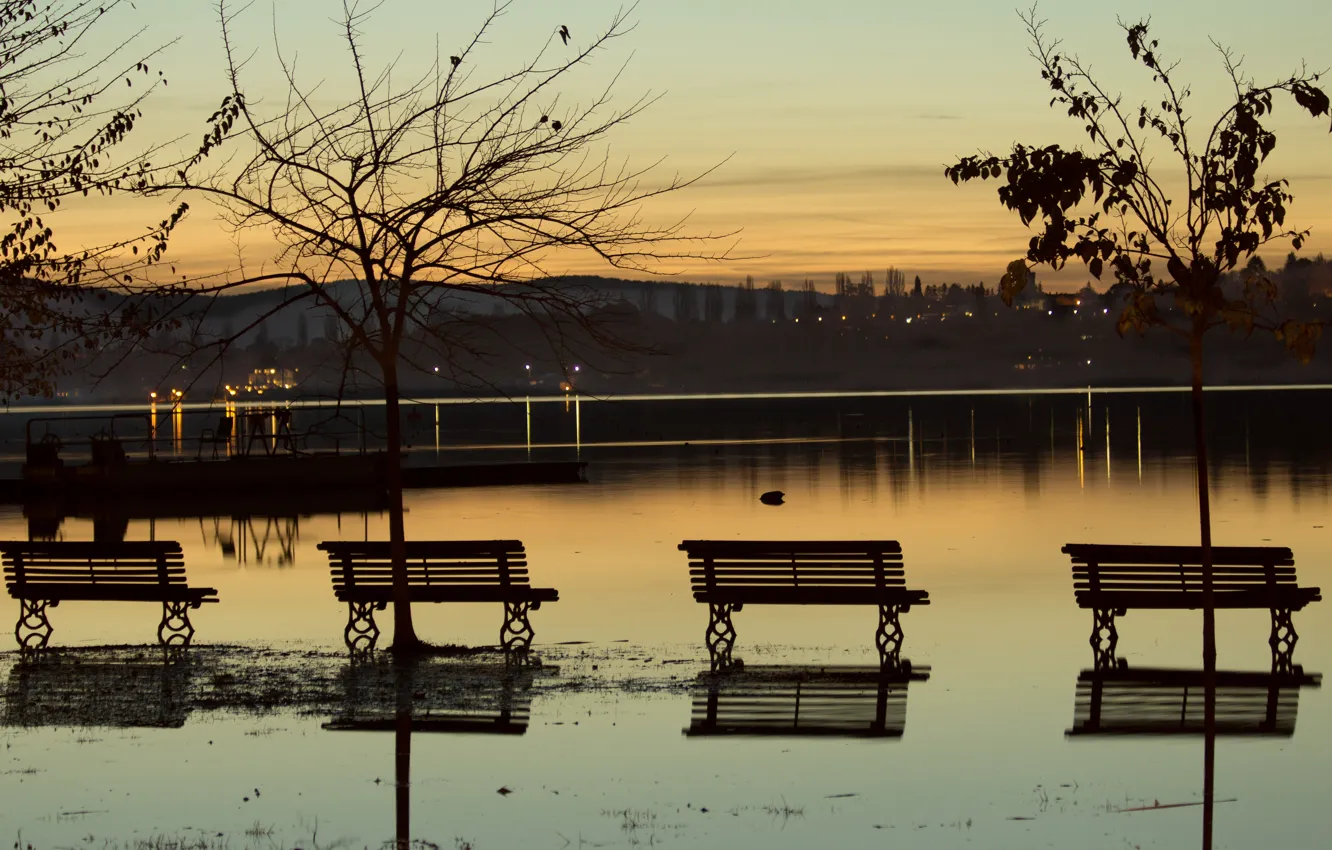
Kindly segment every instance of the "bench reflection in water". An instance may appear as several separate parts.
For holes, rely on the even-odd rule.
[[[909,683],[928,681],[929,667],[913,668],[905,661],[898,670],[885,672],[876,667],[836,667],[802,666],[748,667],[741,671],[719,673],[701,672],[695,686],[691,724],[684,732],[686,736],[755,736],[897,738],[904,734]]]
[[[340,676],[345,698],[336,716],[322,725],[329,731],[394,731],[400,714],[409,714],[414,732],[470,733],[520,735],[526,731],[530,715],[533,684],[537,678],[558,675],[558,668],[548,666],[422,659],[414,663],[394,663],[388,660],[349,663]]]
[[[187,659],[168,663],[155,655],[146,655],[140,660],[61,661],[56,659],[16,664],[11,668],[4,696],[3,725],[8,726],[31,727],[181,728],[190,712],[189,688],[196,671],[193,663]]]
[[[1153,668],[1084,670],[1078,678],[1073,727],[1066,731],[1067,736],[1201,735],[1205,733],[1205,683],[1203,671]],[[1305,673],[1298,666],[1290,671],[1256,672],[1217,671],[1216,675],[1216,733],[1220,736],[1252,736],[1291,737],[1295,729],[1300,688],[1321,686],[1321,675]]]

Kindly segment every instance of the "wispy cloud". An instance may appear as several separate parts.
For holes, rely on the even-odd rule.
[[[722,172],[703,181],[700,185],[712,188],[802,186],[823,185],[880,180],[929,177],[941,179],[942,166],[928,165],[899,165],[895,166],[856,166],[817,168],[782,168],[759,170],[738,174]]]

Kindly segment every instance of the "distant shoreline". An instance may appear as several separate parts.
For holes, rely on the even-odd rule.
[[[535,404],[563,403],[576,400],[589,403],[749,400],[817,400],[866,398],[1046,396],[1091,394],[1110,395],[1189,393],[1188,385],[1094,386],[1039,388],[978,388],[966,389],[755,392],[586,394],[570,393],[535,395],[454,396],[450,397],[402,398],[403,407],[415,406],[530,403]],[[72,403],[17,405],[0,407],[0,415],[61,414],[81,411],[116,412],[139,412],[151,408],[147,403]],[[269,408],[382,407],[385,403],[382,398],[346,399],[298,399],[284,400],[275,398],[271,400],[234,402],[236,408]],[[1332,384],[1270,384],[1266,385],[1214,385],[1203,388],[1207,392],[1285,392],[1332,391]],[[224,406],[219,402],[187,402],[179,405],[182,410],[216,410]],[[160,409],[167,412],[173,405],[163,404]]]

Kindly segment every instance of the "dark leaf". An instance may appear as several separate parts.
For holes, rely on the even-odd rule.
[[[1029,275],[1029,270],[1025,261],[1020,259],[1012,262],[1008,265],[1006,273],[1001,279],[999,288],[1001,297],[1005,304],[1011,307],[1017,295],[1021,293],[1027,283]]]

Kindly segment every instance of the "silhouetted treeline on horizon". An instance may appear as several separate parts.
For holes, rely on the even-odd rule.
[[[829,292],[807,279],[794,288],[747,279],[738,285],[569,277],[553,283],[585,291],[597,334],[580,327],[544,325],[513,311],[512,304],[474,292],[440,294],[435,338],[405,343],[403,389],[408,396],[582,392],[594,394],[1017,388],[1182,384],[1187,378],[1187,344],[1167,334],[1120,337],[1115,326],[1122,300],[1118,291],[1051,292],[1033,280],[1010,309],[985,283],[925,284],[892,267],[885,274],[837,275]],[[283,295],[276,290],[226,296],[198,306],[198,320],[156,334],[107,380],[97,382],[98,360],[112,354],[89,352],[89,364],[61,383],[61,396],[82,401],[134,401],[179,387],[192,402],[265,390],[268,397],[372,394],[377,390],[361,376],[375,371],[355,352],[348,359],[341,324],[323,308],[292,309],[256,322]],[[1309,366],[1298,364],[1275,339],[1221,333],[1209,338],[1208,381],[1215,384],[1332,383],[1332,358],[1323,347]],[[1291,256],[1271,273],[1257,257],[1245,274],[1267,273],[1279,292],[1274,309],[1286,317],[1332,320],[1332,262]],[[206,343],[253,325],[221,358]],[[355,298],[356,283],[335,284],[342,297]],[[449,359],[438,356],[441,337],[453,343]],[[1242,274],[1226,285],[1243,288]]]

